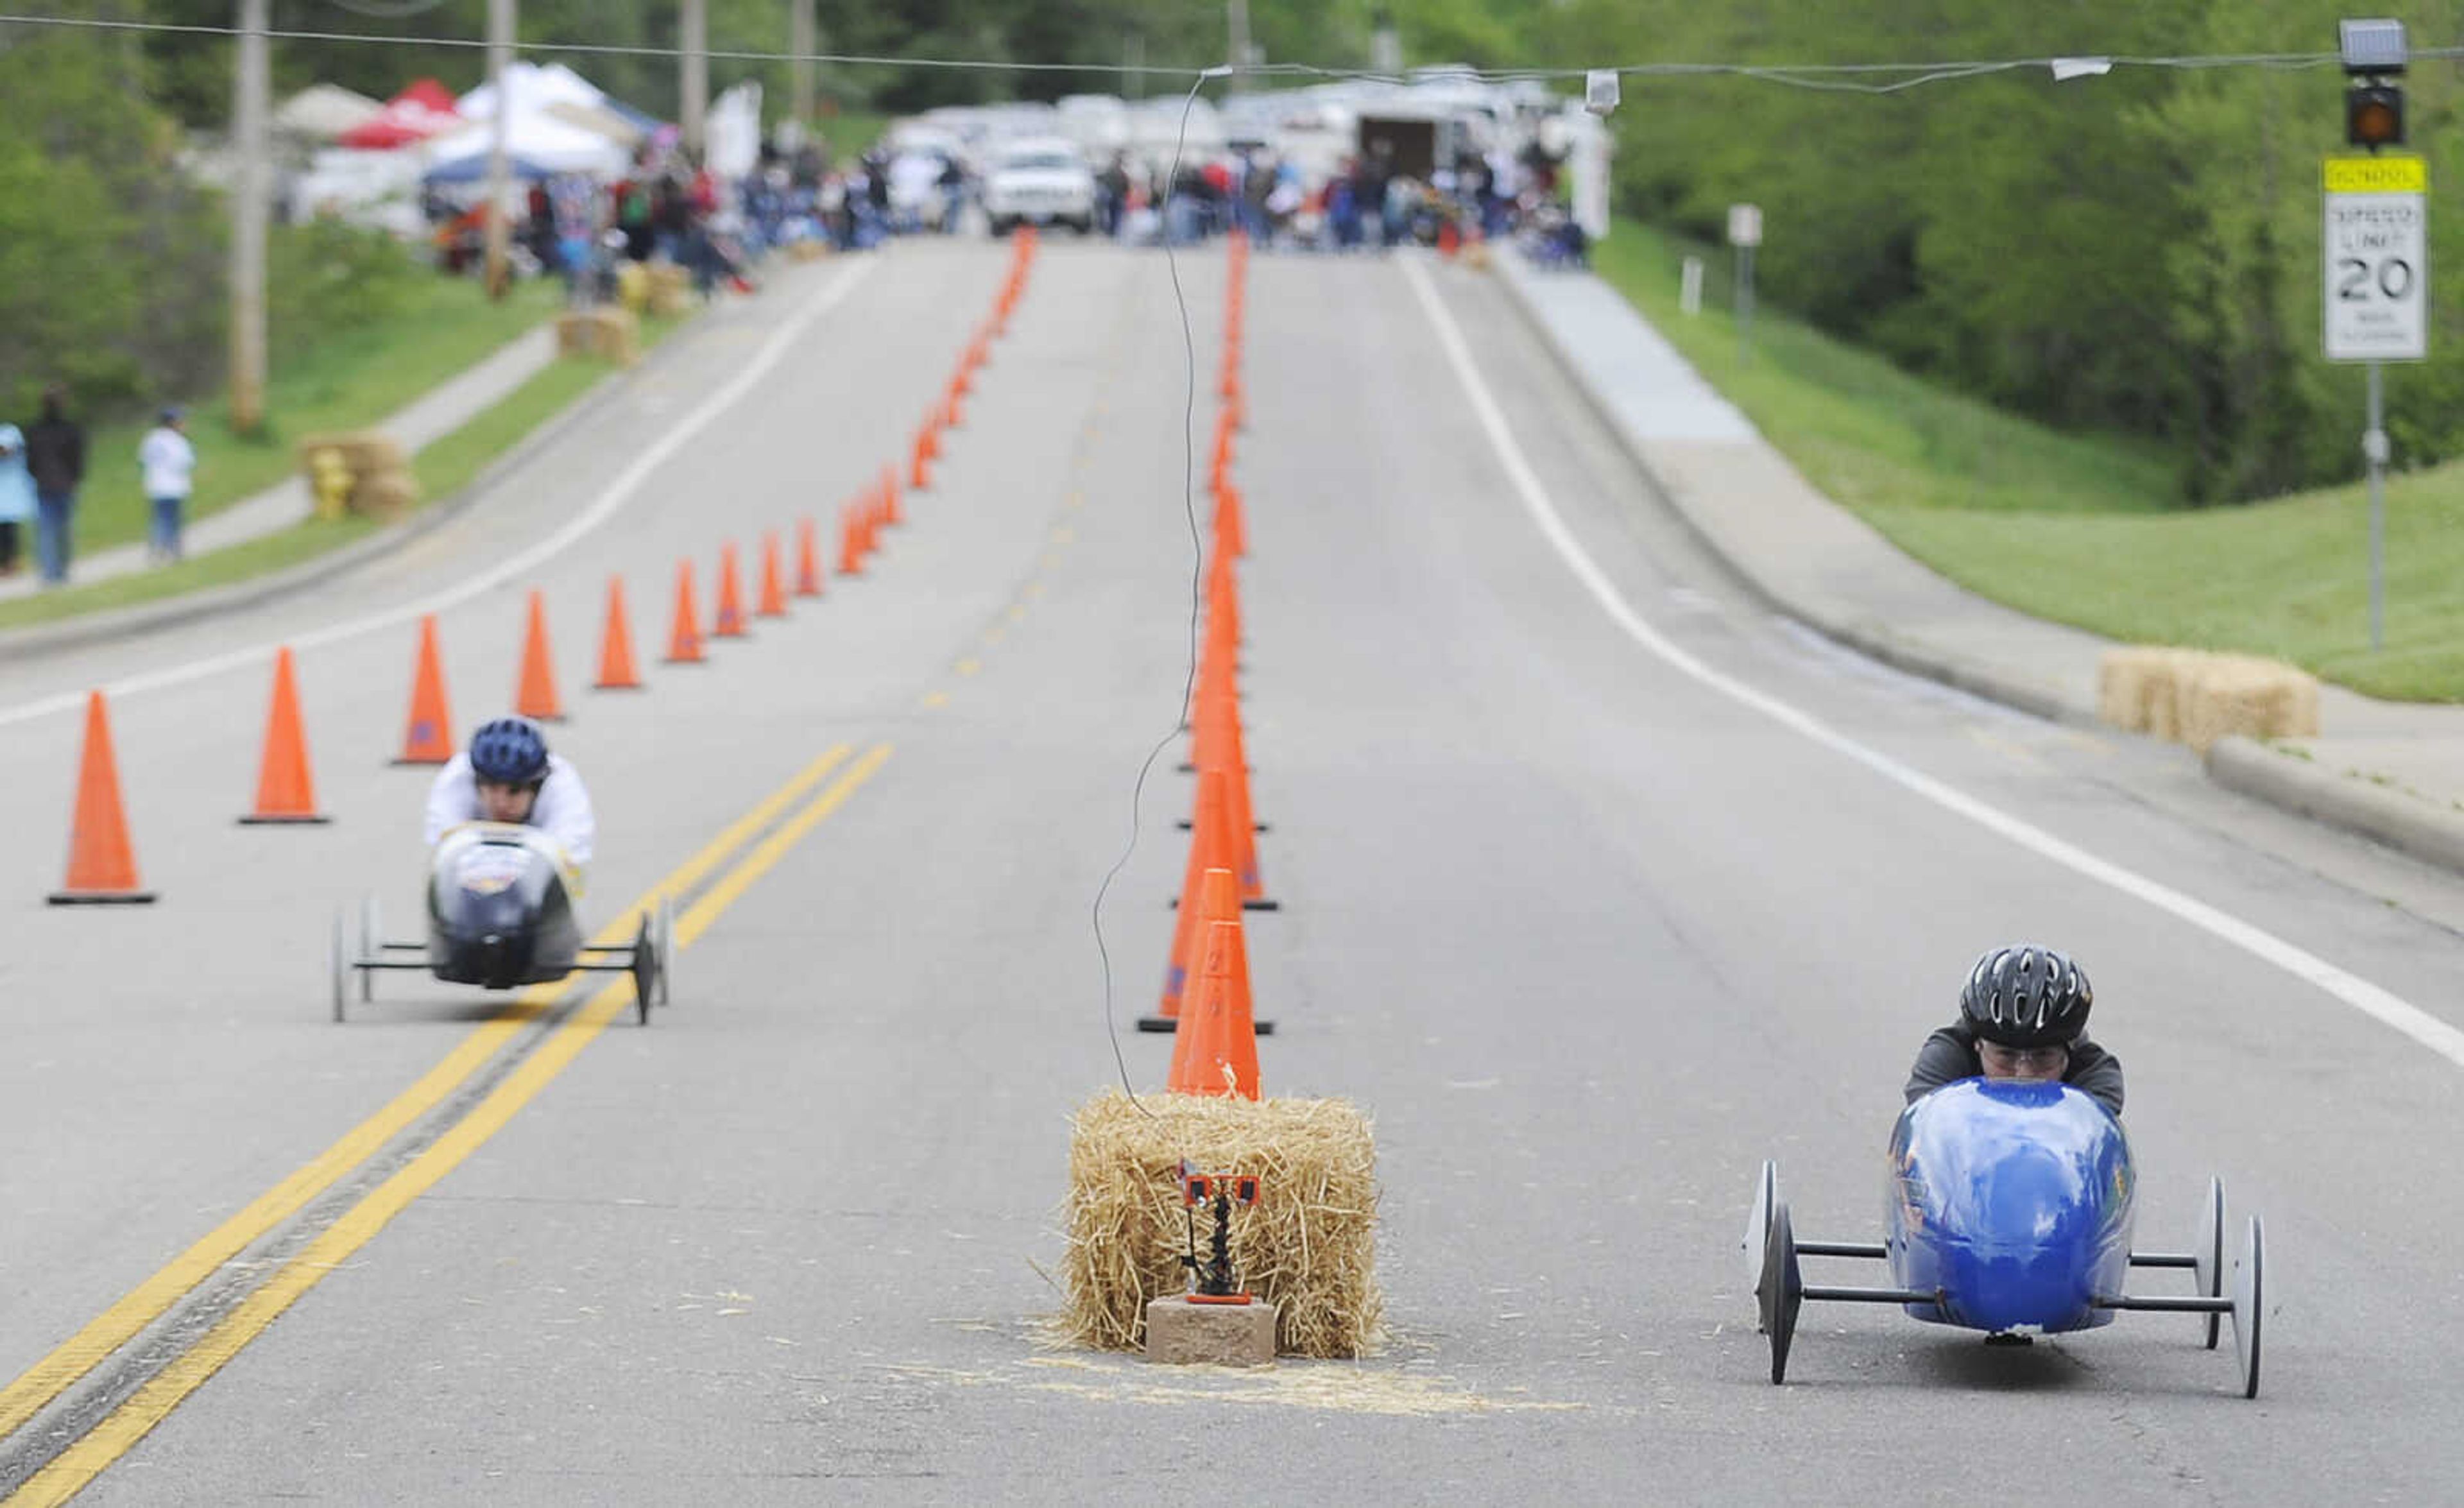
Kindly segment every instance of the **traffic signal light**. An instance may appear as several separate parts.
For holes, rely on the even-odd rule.
[[[2345,97],[2345,117],[2348,144],[2372,149],[2404,144],[2405,139],[2404,97],[2400,86],[2379,79],[2364,79],[2349,85]]]

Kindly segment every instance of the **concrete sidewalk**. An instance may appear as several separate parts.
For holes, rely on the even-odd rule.
[[[2058,721],[2096,725],[2098,662],[2115,641],[2022,614],[1961,589],[1903,553],[1860,520],[1818,492],[1617,292],[1588,273],[1538,272],[1508,250],[1492,263],[1518,303],[1659,491],[1750,588],[1786,614],[1880,660]],[[2227,738],[2207,755],[2207,771],[2221,784],[2375,839],[2430,861],[2464,871],[2464,707],[2382,702],[2335,686],[2321,686],[2321,738],[2264,743]]]
[[[372,427],[392,433],[411,455],[489,410],[556,360],[554,326],[542,323]],[[189,522],[183,535],[187,554],[192,558],[279,532],[309,518],[314,504],[303,478],[295,473],[275,486]],[[143,542],[106,548],[72,561],[71,584],[81,585],[142,572],[151,565]],[[32,572],[0,581],[0,601],[31,595],[42,588]],[[210,455],[200,456],[209,466]]]

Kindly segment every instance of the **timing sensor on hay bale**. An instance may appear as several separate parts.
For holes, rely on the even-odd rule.
[[[1142,1098],[1111,1091],[1081,1106],[1072,1126],[1062,1333],[1076,1343],[1111,1350],[1144,1351],[1155,1299],[1168,1299],[1176,1322],[1197,1308],[1272,1316],[1273,1353],[1321,1358],[1358,1357],[1374,1343],[1382,1323],[1383,1300],[1375,1276],[1375,1155],[1369,1122],[1356,1107],[1342,1100],[1165,1095]],[[1221,1287],[1252,1294],[1252,1305],[1188,1303],[1198,1214],[1184,1165],[1240,1170],[1227,1182],[1207,1174],[1206,1202],[1225,1201],[1228,1218],[1213,1226],[1228,1274]],[[1243,1184],[1253,1185],[1255,1203],[1243,1203]],[[1211,1281],[1200,1260],[1200,1293]]]

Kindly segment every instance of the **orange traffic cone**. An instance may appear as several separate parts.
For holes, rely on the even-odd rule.
[[[561,721],[563,715],[555,683],[542,592],[535,588],[529,592],[527,631],[514,710],[520,716],[545,721]]]
[[[1236,975],[1245,972],[1245,949],[1240,922],[1219,920],[1209,925],[1202,951],[1201,976],[1194,1007],[1177,1032],[1175,1062],[1167,1082],[1168,1093],[1260,1098],[1261,1087],[1255,1031],[1245,990],[1236,987]]]
[[[756,615],[766,617],[783,617],[787,612],[783,585],[779,539],[775,530],[764,533],[759,594]]]
[[[882,519],[884,526],[898,526],[904,522],[900,505],[899,490],[895,468],[886,465],[883,469],[880,492]]]
[[[277,824],[324,824],[329,818],[317,812],[311,770],[297,698],[293,652],[287,645],[277,652],[275,680],[254,809],[237,820],[244,825]]]
[[[428,613],[422,619],[411,702],[402,755],[393,762],[397,765],[443,765],[451,760],[454,751],[442,671],[435,616]]]
[[[798,522],[798,566],[795,591],[798,596],[820,596],[823,592],[823,579],[819,562],[816,525],[812,518],[806,517]]]
[[[1245,523],[1239,488],[1227,481],[1216,491],[1217,506],[1215,516],[1215,547],[1220,555],[1237,558],[1247,555]]]
[[[593,689],[643,689],[644,685],[634,665],[622,576],[610,576],[600,669]]]
[[[840,519],[841,544],[838,571],[843,576],[855,576],[863,573],[863,539],[857,509],[851,504],[842,508]]]
[[[670,648],[666,659],[668,663],[699,663],[704,661],[705,654],[698,623],[691,561],[681,561],[677,571],[677,588],[672,619]]]
[[[104,699],[99,690],[89,697],[65,887],[47,898],[51,904],[139,904],[154,902],[155,894],[141,889],[125,821]]]
[[[930,461],[931,457],[932,431],[929,424],[918,432],[913,446],[910,473],[910,485],[913,490],[920,491],[928,489],[931,484]]]
[[[1276,910],[1280,903],[1265,898],[1255,843],[1256,825],[1248,787],[1244,740],[1235,701],[1225,696],[1215,702],[1217,736],[1212,753],[1225,775],[1226,829],[1231,844],[1232,866],[1238,878],[1244,910]]]
[[[939,417],[937,410],[927,410],[919,434],[919,444],[923,455],[929,462],[941,459],[941,448],[939,438]]]
[[[1201,877],[1198,912],[1194,922],[1178,930],[1187,938],[1187,953],[1174,956],[1167,977],[1168,986],[1178,980],[1181,994],[1167,1001],[1164,1012],[1176,1036],[1168,1077],[1181,1074],[1193,1035],[1181,1028],[1193,1010],[1204,979],[1204,948],[1212,924],[1221,921],[1240,921],[1236,878],[1227,868],[1209,867]],[[1245,957],[1241,984],[1245,989]]]
[[[1208,870],[1221,870],[1234,881],[1233,898],[1237,909],[1237,876],[1232,876],[1231,841],[1222,770],[1218,768],[1199,771],[1191,842],[1164,984],[1156,1014],[1140,1018],[1137,1030],[1147,1033],[1176,1030],[1205,917],[1203,882]]]
[[[1232,556],[1219,552],[1209,565],[1206,587],[1206,602],[1209,626],[1221,625],[1220,632],[1237,648],[1242,638],[1240,613]]]
[[[731,543],[722,546],[712,637],[743,637],[747,632],[741,607],[737,546]]]

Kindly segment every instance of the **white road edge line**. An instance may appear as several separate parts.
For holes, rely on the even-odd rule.
[[[668,429],[615,477],[599,499],[549,536],[470,579],[429,597],[274,641],[107,682],[100,689],[114,699],[178,685],[267,661],[283,643],[299,653],[411,622],[428,613],[447,611],[546,562],[605,523],[628,502],[652,473],[768,374],[813,322],[837,305],[877,261],[869,258],[847,267],[823,291],[778,328],[735,378],[714,392],[678,423]],[[0,727],[83,708],[88,694],[82,690],[41,699],[0,711]]]
[[[1426,311],[1450,363],[1509,478],[1542,534],[1608,615],[1634,640],[1675,670],[1926,799],[2062,866],[2171,915],[2315,987],[2463,1068],[2464,1031],[2388,991],[2253,924],[2121,865],[2100,857],[1856,741],[1788,702],[1711,668],[1660,633],[1632,607],[1572,533],[1534,473],[1469,354],[1463,336],[1418,262],[1405,259],[1402,273]]]

